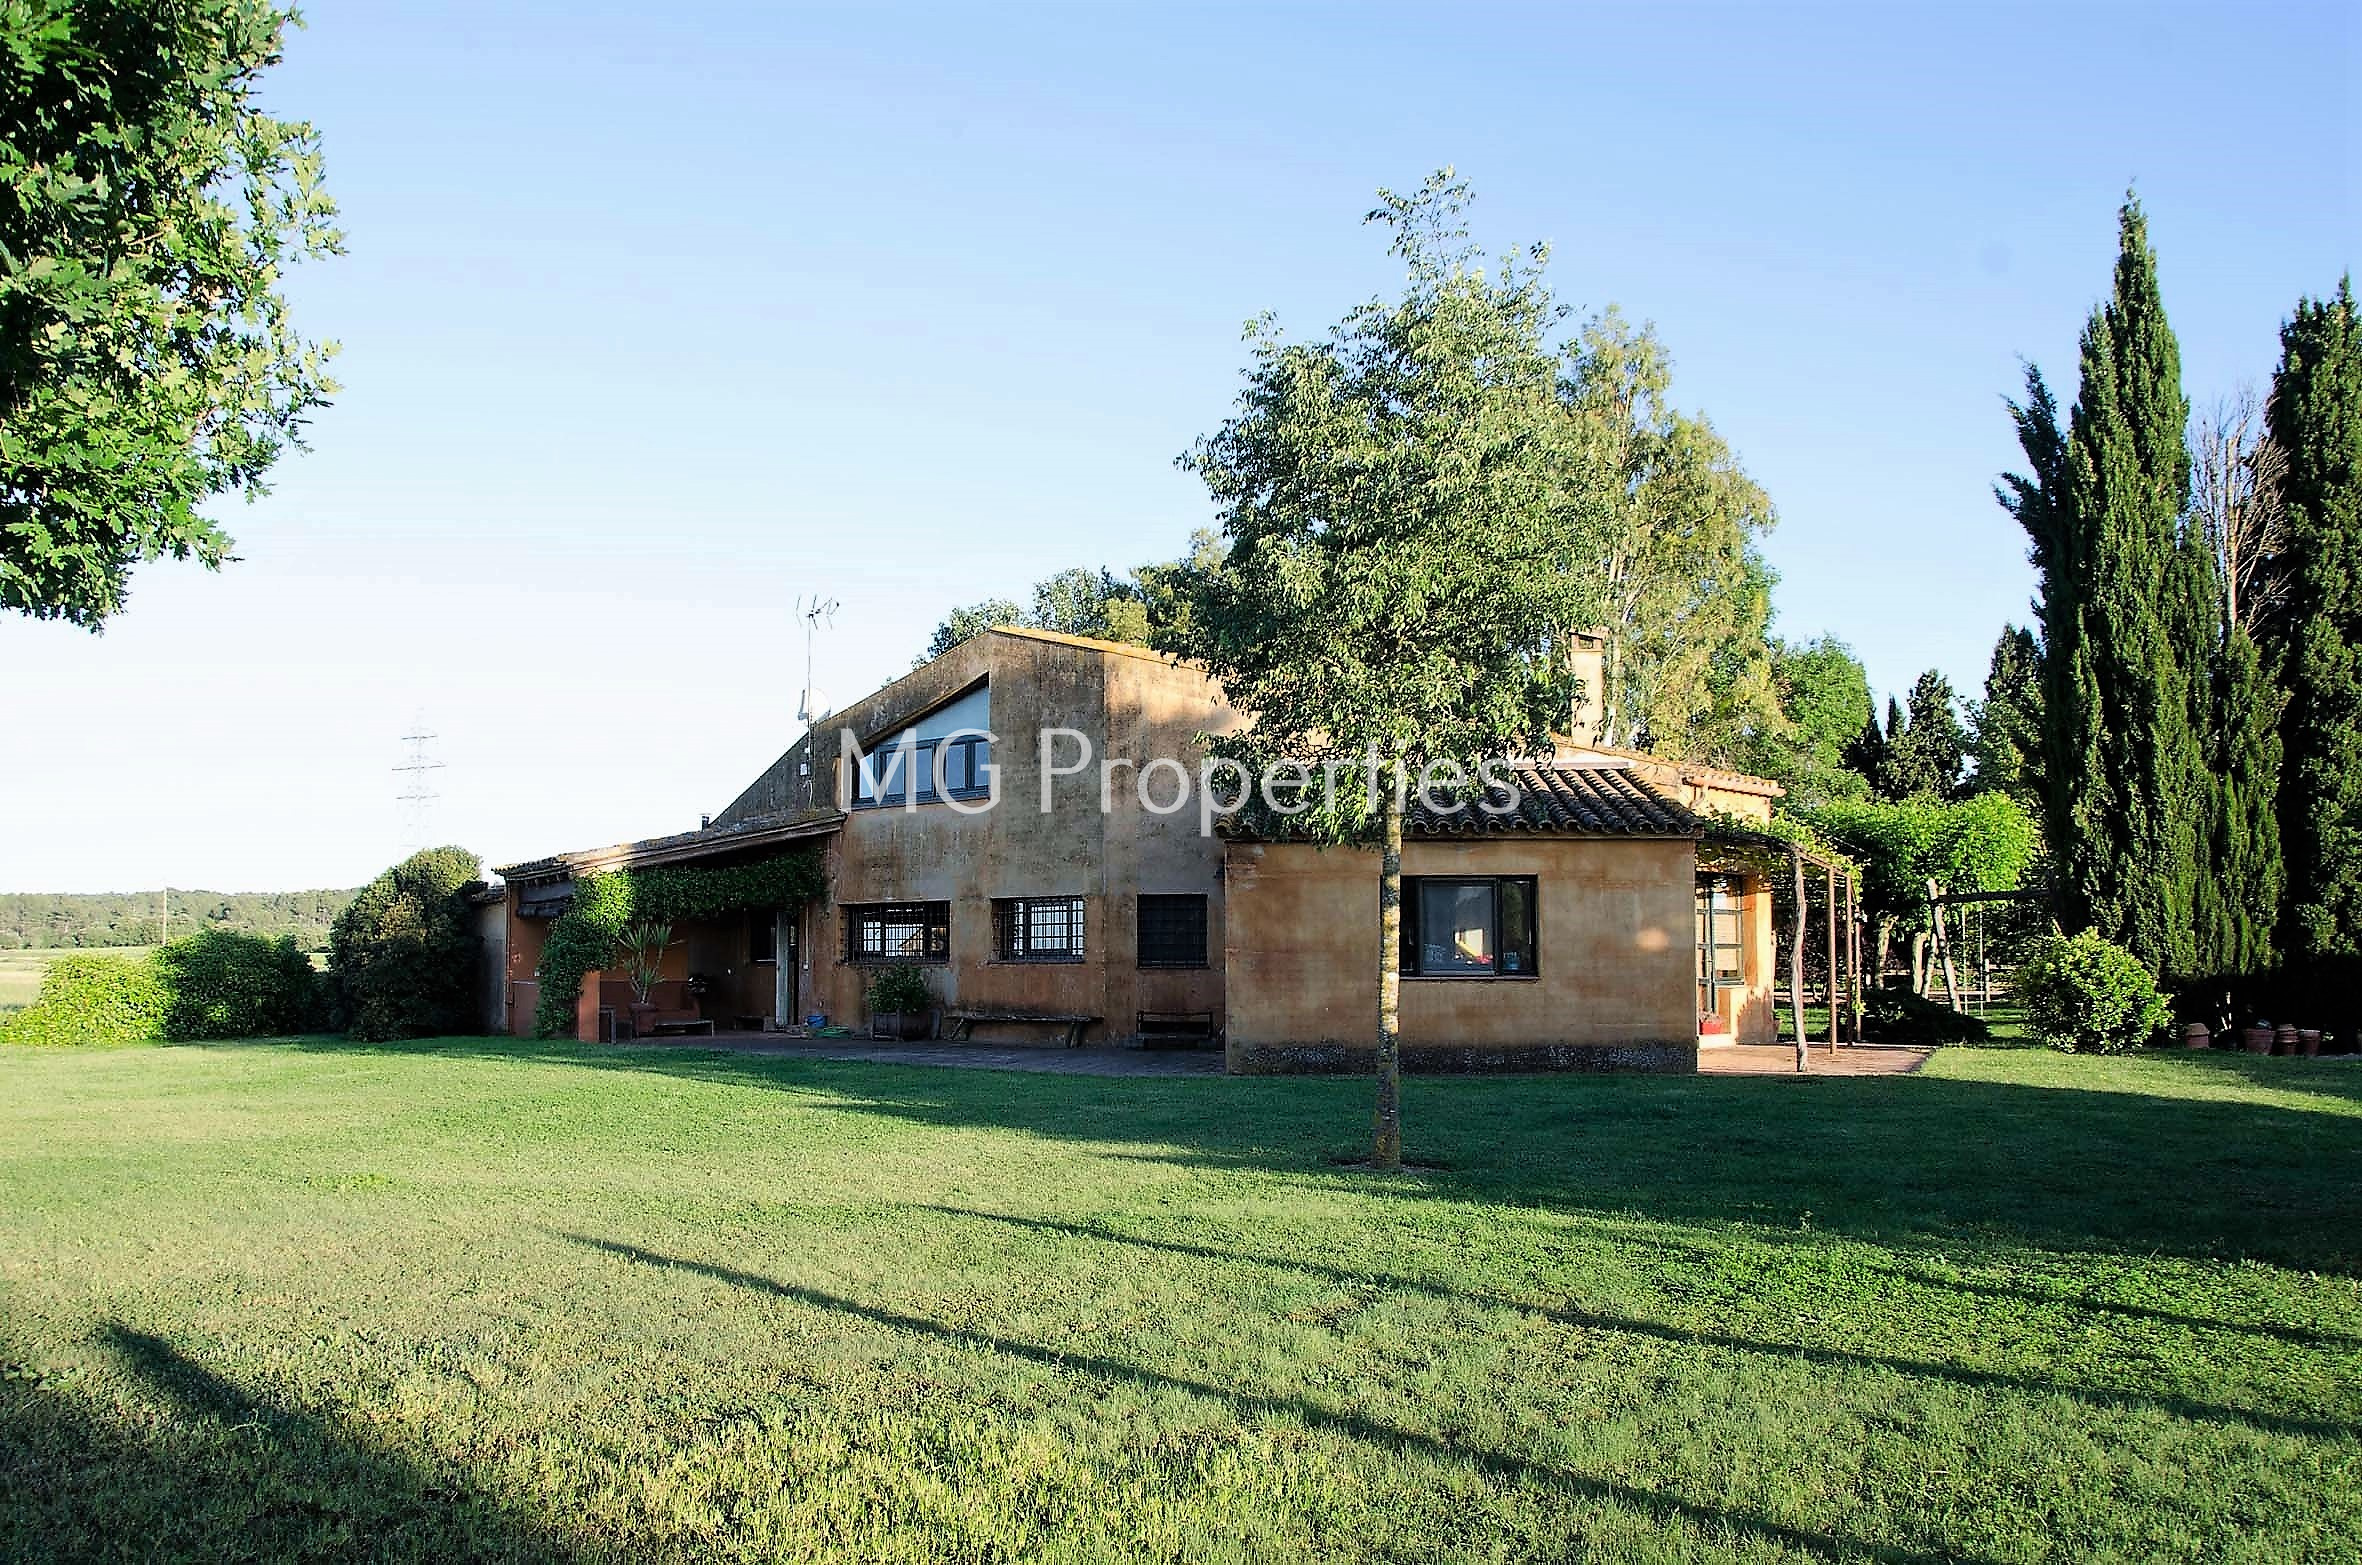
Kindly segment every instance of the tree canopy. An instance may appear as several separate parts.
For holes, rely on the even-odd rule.
[[[30,0],[0,9],[0,607],[96,629],[123,607],[133,565],[166,556],[220,566],[232,541],[198,506],[223,493],[259,494],[271,466],[335,389],[324,368],[329,352],[296,333],[281,288],[288,264],[341,249],[311,125],[268,115],[257,104],[260,75],[277,62],[291,11],[249,0],[184,0],[169,7],[118,0]]]

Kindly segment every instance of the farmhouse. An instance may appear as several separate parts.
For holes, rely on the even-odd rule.
[[[1220,1039],[1233,1072],[1360,1069],[1374,1046],[1378,864],[1375,849],[1324,847],[1250,829],[1216,810],[1198,784],[1206,737],[1242,721],[1204,674],[1140,647],[1006,627],[985,632],[819,723],[700,830],[505,866],[506,1022],[518,1034],[570,1020],[579,1038],[613,1037],[637,998],[616,972],[590,971],[571,994],[572,975],[543,960],[553,927],[591,887],[701,870],[713,885],[762,887],[760,867],[795,852],[817,864],[817,892],[676,914],[659,984],[637,1015],[668,1030],[755,1030],[810,1018],[867,1025],[866,988],[880,967],[912,963],[926,975],[946,1035],[1107,1042]],[[1738,1041],[1774,1041],[1768,877],[1749,857],[1719,850],[1734,824],[1768,818],[1776,784],[1596,747],[1592,713],[1577,709],[1551,761],[1519,764],[1483,803],[1413,804],[1406,820],[1401,1038],[1411,1069],[1694,1068],[1703,1018]]]

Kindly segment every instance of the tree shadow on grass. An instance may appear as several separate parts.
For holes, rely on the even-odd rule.
[[[2253,1428],[2311,1440],[2362,1436],[2362,1425],[2298,1417],[2266,1410],[2227,1407],[2176,1396],[2089,1387],[1972,1367],[1898,1356],[1773,1341],[1518,1298],[1507,1294],[1468,1290],[1388,1272],[1239,1249],[1144,1237],[1105,1227],[941,1205],[915,1208],[944,1216],[1182,1256],[1289,1271],[1347,1285],[1421,1294],[1441,1301],[1527,1312],[1576,1329],[1650,1338],[1680,1346],[1708,1347],[1838,1368],[1875,1369],[1997,1394],[2060,1395],[2106,1411],[2156,1411],[2187,1420]]]
[[[2304,1077],[2321,1111],[2250,1100],[1930,1077],[1548,1076],[1416,1079],[1405,1088],[1407,1155],[1437,1171],[1392,1179],[1334,1166],[1363,1152],[1370,1083],[1352,1078],[1115,1078],[858,1063],[722,1052],[612,1050],[593,1045],[484,1038],[389,1047],[784,1090],[815,1111],[881,1116],[931,1128],[991,1127],[1088,1146],[1107,1157],[1266,1172],[1341,1192],[1633,1215],[1651,1220],[1857,1237],[1903,1249],[1992,1250],[2018,1246],[2125,1254],[2256,1260],[2342,1275],[2362,1275],[2362,1114],[2362,1068]],[[2188,1072],[2280,1084],[2307,1063],[2166,1055],[2146,1062],[2168,1086]]]
[[[430,1471],[329,1420],[241,1388],[159,1337],[109,1322],[96,1340],[137,1385],[137,1400],[111,1408],[78,1378],[56,1385],[25,1372],[0,1387],[0,1558],[22,1561],[116,1558],[152,1560],[494,1561],[546,1565],[577,1558],[574,1548],[545,1525],[514,1513],[449,1471]]]
[[[1276,1415],[1397,1454],[1414,1454],[1446,1463],[1470,1465],[1503,1482],[1540,1488],[1566,1501],[1621,1504],[1693,1533],[1710,1546],[1726,1533],[1832,1558],[1868,1558],[1910,1565],[1973,1559],[1939,1547],[1913,1548],[1853,1539],[1583,1475],[1538,1461],[1453,1442],[1298,1398],[1263,1396],[1229,1386],[1177,1376],[1090,1354],[1072,1352],[957,1327],[724,1266],[681,1258],[594,1236],[560,1232],[559,1237],[643,1265],[676,1269],[806,1306],[847,1315],[903,1333],[1031,1363],[1064,1374],[1081,1374],[1158,1390],[1176,1390],[1230,1407],[1243,1423]]]

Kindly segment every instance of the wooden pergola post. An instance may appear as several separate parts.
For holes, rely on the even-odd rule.
[[[1838,937],[1837,872],[1833,862],[1824,863],[1825,884],[1826,982],[1829,1016],[1828,1046],[1833,1058],[1838,1042],[1839,1020],[1839,986],[1841,967]]]
[[[1807,887],[1803,856],[1800,849],[1791,844],[1789,848],[1795,904],[1789,952],[1789,972],[1795,1039],[1795,1068],[1800,1074],[1807,1070],[1808,1050],[1803,984],[1803,962],[1806,920],[1808,916]]]
[[[1863,1014],[1862,932],[1858,891],[1858,876],[1850,869],[1846,878],[1847,921],[1849,952],[1849,992],[1851,1015],[1851,1041],[1857,1044],[1862,1040]]]

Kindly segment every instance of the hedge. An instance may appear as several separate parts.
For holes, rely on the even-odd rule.
[[[322,982],[292,937],[271,938],[237,931],[204,930],[144,955],[97,954],[62,957],[50,965],[33,1005],[0,1023],[0,1042],[42,1046],[123,1044],[156,1041],[195,1041],[291,1034],[319,1026],[323,1010]]]
[[[637,916],[675,923],[753,909],[786,907],[817,898],[826,886],[818,854],[798,848],[742,865],[719,867],[669,867],[588,875],[575,880],[572,904],[551,926],[538,968],[537,1034],[546,1038],[573,1038],[582,983],[589,973],[606,967],[612,960],[622,928]]]

